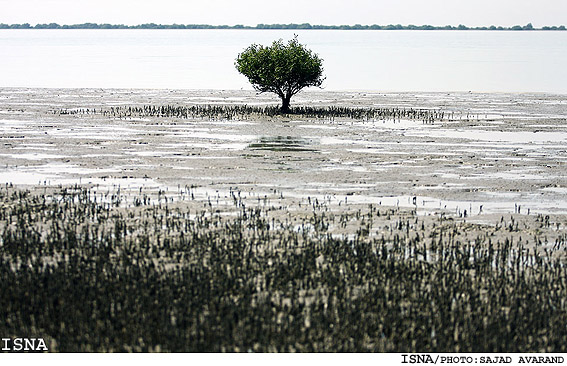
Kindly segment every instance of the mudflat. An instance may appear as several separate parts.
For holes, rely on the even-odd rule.
[[[77,89],[0,89],[1,182],[19,184],[84,184],[128,187],[169,188],[192,185],[223,193],[231,188],[262,195],[275,189],[290,197],[330,197],[334,200],[407,207],[430,212],[443,210],[459,214],[526,213],[567,214],[567,96],[542,94],[409,93],[303,92],[292,101],[294,106],[424,109],[442,112],[444,116],[430,123],[419,119],[387,118],[383,119],[313,118],[297,115],[267,117],[250,115],[227,119],[222,116],[185,118],[149,116],[128,112],[128,108],[145,106],[242,105],[277,105],[278,99],[248,91],[114,90]]]
[[[190,191],[192,205],[203,202],[229,203],[234,192],[253,205],[267,199],[284,200],[287,212],[302,211],[313,202],[323,202],[336,213],[368,206],[403,209],[424,216],[447,216],[467,222],[502,227],[503,215],[520,222],[526,229],[541,226],[534,219],[551,215],[554,229],[550,239],[564,235],[567,216],[567,96],[546,94],[410,93],[386,93],[311,91],[298,94],[291,106],[322,108],[381,109],[396,111],[421,110],[432,114],[343,117],[299,114],[281,116],[264,113],[225,113],[233,106],[275,107],[280,101],[270,95],[245,91],[172,90],[25,89],[0,89],[1,168],[0,182],[28,188],[80,185],[101,192],[123,191],[152,196],[169,193],[175,201]],[[221,109],[184,116],[161,112],[159,108],[198,107]],[[352,234],[357,228],[337,228],[338,233]],[[472,236],[487,229],[477,227]]]
[[[245,91],[122,90],[0,88],[0,245],[2,281],[2,334],[42,335],[51,351],[228,351],[551,352],[565,352],[567,216],[567,96],[540,94],[302,92],[291,103],[298,113],[282,116],[274,112],[279,100]]]

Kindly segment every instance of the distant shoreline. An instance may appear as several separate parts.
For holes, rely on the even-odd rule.
[[[524,25],[517,25],[510,27],[497,26],[469,27],[461,24],[457,26],[448,25],[444,26],[420,25],[403,25],[399,24],[393,25],[362,25],[358,24],[352,25],[312,25],[308,23],[296,24],[259,24],[255,26],[235,25],[231,26],[227,25],[191,24],[161,24],[149,23],[136,25],[87,23],[67,25],[62,25],[55,23],[36,24],[34,27],[28,23],[18,24],[10,24],[0,23],[0,29],[190,29],[238,29],[261,30],[477,30],[500,31],[565,31],[567,29],[564,25],[556,26],[544,26],[540,28],[533,27],[531,23]]]

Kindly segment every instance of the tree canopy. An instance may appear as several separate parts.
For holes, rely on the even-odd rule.
[[[316,54],[298,42],[296,36],[285,45],[282,39],[272,43],[269,47],[253,44],[239,54],[235,62],[236,69],[246,77],[258,92],[272,92],[278,95],[282,100],[282,112],[288,112],[291,97],[304,88],[312,86],[320,87],[325,79],[323,75],[322,59]]]

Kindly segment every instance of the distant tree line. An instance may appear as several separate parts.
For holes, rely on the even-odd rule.
[[[149,23],[137,25],[87,23],[68,25],[60,25],[56,23],[30,25],[29,23],[17,24],[8,24],[0,23],[0,29],[272,29],[276,30],[289,29],[293,30],[300,29],[329,30],[501,30],[505,31],[556,30],[566,31],[565,25],[557,26],[544,26],[541,28],[534,28],[531,22],[524,26],[518,25],[510,27],[495,26],[469,27],[461,24],[457,26],[445,25],[447,26],[417,25],[403,25],[399,24],[395,25],[363,25],[359,24],[351,25],[312,25],[308,23],[296,24],[259,24],[255,26],[235,25],[231,26],[227,25],[191,24],[161,24]]]

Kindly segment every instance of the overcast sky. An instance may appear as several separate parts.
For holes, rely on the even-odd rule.
[[[54,22],[61,24],[72,24],[88,22],[122,24],[133,25],[151,22],[165,24],[190,24],[197,23],[233,25],[237,24],[252,25],[264,23],[357,24],[412,24],[485,26],[494,25],[512,26],[517,24],[524,25],[530,22],[537,27],[545,25],[567,25],[567,0],[283,0],[204,0],[200,1],[190,0],[0,0],[0,23],[28,23],[32,24]]]

